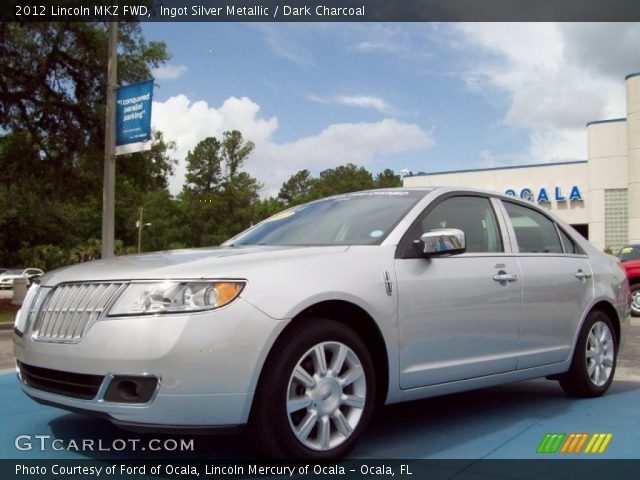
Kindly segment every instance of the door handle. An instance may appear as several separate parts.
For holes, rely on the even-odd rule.
[[[510,274],[503,271],[501,271],[493,277],[494,281],[501,282],[514,282],[518,280],[518,276],[515,274]]]
[[[582,280],[583,279],[587,279],[592,277],[592,275],[591,273],[587,273],[580,269],[575,273],[575,277]]]

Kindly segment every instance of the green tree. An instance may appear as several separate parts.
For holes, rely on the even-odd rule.
[[[252,142],[244,140],[241,133],[237,131],[223,132],[222,141],[212,137],[205,138],[188,154],[186,160],[187,166],[186,181],[179,198],[184,212],[190,220],[191,228],[187,244],[198,246],[215,245],[220,243],[251,225],[255,217],[255,209],[259,203],[258,191],[263,187],[257,180],[240,169],[255,147]]]
[[[261,199],[254,205],[253,212],[253,218],[251,224],[255,224],[285,209],[289,205],[285,205],[280,199],[273,197],[269,197],[267,198]]]
[[[69,181],[75,178],[77,162],[100,155],[104,148],[108,27],[106,23],[68,22],[26,22],[22,23],[0,23],[0,126],[7,130],[28,131],[34,144],[46,159],[53,164],[57,173]],[[119,84],[140,81],[151,77],[151,69],[164,63],[168,58],[164,42],[145,42],[138,22],[122,22],[119,26]],[[69,182],[59,187],[68,191]]]
[[[143,227],[142,240],[142,252],[155,251],[178,248],[183,248],[187,246],[185,241],[188,237],[191,226],[188,218],[177,202],[166,189],[151,192],[145,195],[142,202],[143,210],[143,223],[152,223],[147,227]],[[137,246],[138,230],[135,226],[139,216],[137,210],[134,215],[130,216],[127,223],[131,235],[135,237]]]
[[[400,176],[395,174],[393,170],[389,169],[385,169],[384,171],[377,174],[376,176],[375,183],[377,188],[387,188],[402,187],[402,180]]]
[[[375,188],[390,188],[402,186],[401,176],[395,174],[391,169],[386,169],[376,175],[375,180],[372,174],[363,167],[359,167],[350,163],[345,165],[322,171],[318,178],[314,178],[308,170],[302,170],[291,176],[288,180],[284,182],[277,196],[270,205],[273,209],[277,205],[276,201],[280,203],[282,207],[295,205],[309,201],[333,195]]]
[[[150,151],[137,153],[118,158],[116,166],[116,225],[115,236],[123,241],[125,245],[137,246],[137,232],[135,224],[140,206],[145,206],[145,202],[148,195],[158,192],[165,192],[158,195],[165,197],[171,197],[167,190],[168,178],[174,171],[176,161],[169,158],[169,153],[174,147],[174,143],[165,141],[161,132],[154,131],[154,139]]]
[[[287,206],[291,206],[305,202],[310,198],[316,181],[308,170],[304,169],[291,176],[282,186],[277,197],[280,200]]]
[[[375,188],[376,186],[371,173],[363,167],[359,167],[353,164],[349,163],[332,169],[328,169],[321,172],[313,188],[312,193],[312,198],[320,198],[332,195],[346,193],[368,189]]]
[[[219,140],[214,137],[208,137],[198,143],[193,151],[189,151],[186,158],[187,165],[186,182],[184,187],[185,191],[192,192],[198,195],[209,195],[219,190],[222,180],[222,159],[221,155],[222,145]]]
[[[75,247],[100,236],[101,223],[107,51],[107,24],[78,22],[58,23],[0,23],[0,128],[6,132],[0,139],[0,264],[14,266],[47,255],[51,257],[50,265],[60,262],[60,252],[45,247],[52,244],[68,253]],[[160,133],[155,132],[152,151],[117,158],[117,177],[116,236],[130,244],[125,224],[129,210],[137,210],[146,193],[166,188],[168,175],[173,171],[174,163],[166,156],[170,145],[163,141]],[[143,39],[139,23],[122,22],[119,27],[119,84],[128,83],[150,78],[152,69],[169,59],[164,44]]]
[[[20,250],[19,255],[23,264],[33,268],[39,268],[46,271],[67,265],[71,262],[67,251],[58,246],[46,244],[44,245],[39,245],[32,248],[28,247],[24,247]]]

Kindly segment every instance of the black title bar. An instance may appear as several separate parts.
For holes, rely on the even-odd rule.
[[[579,22],[631,22],[640,21],[640,2],[634,0],[392,0],[165,0],[2,0],[0,7],[0,21],[106,21],[114,19],[146,21],[251,22],[394,22],[467,21],[472,22],[503,21],[530,22],[542,21]]]
[[[474,477],[520,480],[555,480],[578,479],[585,480],[607,478],[623,479],[637,478],[639,460],[478,460],[380,460],[347,460],[328,463],[300,462],[275,462],[256,460],[223,461],[219,460],[165,460],[149,459],[144,461],[128,460],[14,460],[0,460],[0,478],[49,480],[64,479],[125,480],[164,479],[197,480],[291,478],[297,480],[365,480],[369,479],[408,480],[442,480],[467,476]]]

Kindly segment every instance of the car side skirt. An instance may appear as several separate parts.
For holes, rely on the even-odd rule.
[[[485,388],[502,384],[525,380],[528,380],[563,373],[569,370],[570,364],[570,358],[566,361],[549,365],[508,372],[435,385],[404,390],[397,390],[388,394],[386,404],[390,404],[433,397],[466,391]]]

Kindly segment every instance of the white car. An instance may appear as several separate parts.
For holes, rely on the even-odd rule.
[[[44,274],[42,270],[35,268],[28,268],[26,269],[10,269],[6,270],[0,274],[0,289],[13,289],[15,279],[20,278],[26,278],[29,285],[32,279],[40,276]]]

